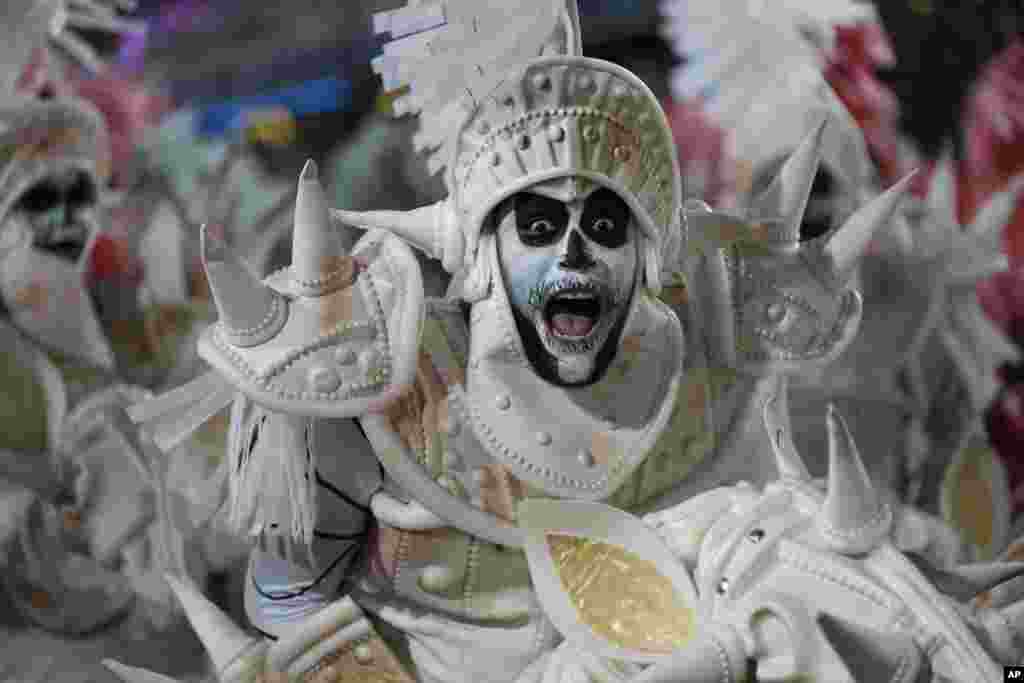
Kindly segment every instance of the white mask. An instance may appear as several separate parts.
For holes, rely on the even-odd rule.
[[[23,215],[11,214],[0,231],[6,248],[0,247],[0,296],[13,323],[37,342],[65,354],[85,360],[94,365],[109,369],[114,367],[115,359],[89,295],[85,277],[92,241],[88,241],[77,260],[73,261],[46,250],[35,247],[32,242],[32,229]]]

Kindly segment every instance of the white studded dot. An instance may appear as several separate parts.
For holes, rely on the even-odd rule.
[[[766,321],[770,323],[776,324],[782,321],[785,316],[786,311],[784,305],[778,302],[773,302],[765,307],[764,313]]]
[[[507,395],[503,395],[496,399],[496,405],[499,410],[506,410],[510,407],[511,403],[510,399]]]
[[[376,349],[370,348],[362,351],[359,355],[359,362],[364,368],[368,368],[376,366],[380,359],[380,354]]]
[[[631,152],[629,148],[624,146],[618,146],[614,148],[613,153],[615,159],[621,162],[625,162],[628,161],[631,155]]]
[[[548,445],[551,443],[552,439],[551,435],[547,432],[539,432],[537,435],[537,442],[542,445]]]
[[[581,450],[577,455],[578,461],[585,466],[591,467],[596,463],[592,454],[589,450]]]
[[[337,362],[343,365],[350,365],[355,363],[357,359],[357,356],[354,350],[350,349],[339,349],[335,355]]]
[[[357,662],[361,664],[367,664],[373,661],[373,657],[372,652],[369,646],[365,644],[360,644],[352,651]]]
[[[340,376],[332,369],[327,367],[319,366],[310,369],[309,374],[309,385],[315,391],[321,393],[329,393],[337,390],[341,383]]]

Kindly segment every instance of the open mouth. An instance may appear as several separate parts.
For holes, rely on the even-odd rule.
[[[545,305],[544,316],[550,335],[560,338],[576,340],[585,338],[593,332],[602,313],[601,299],[593,292],[568,290],[553,295]]]

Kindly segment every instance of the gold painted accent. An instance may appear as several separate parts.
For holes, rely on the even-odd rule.
[[[82,520],[80,512],[73,510],[66,510],[63,514],[63,523],[66,530],[71,531],[78,529],[81,526]]]
[[[46,304],[48,297],[48,289],[39,283],[33,283],[17,290],[14,296],[14,303],[18,308],[37,309],[43,308]]]
[[[48,592],[41,590],[32,590],[30,597],[30,603],[33,608],[42,610],[43,609],[47,609],[53,606],[53,601],[50,594]]]
[[[521,481],[513,475],[503,464],[488,464],[481,468],[483,477],[480,486],[481,505],[483,510],[509,521],[515,521],[515,511],[519,501],[525,496],[525,491]]]
[[[645,652],[668,653],[685,645],[693,633],[695,617],[694,609],[684,603],[668,579],[658,571],[654,564],[617,545],[587,539],[550,533],[547,538],[551,553],[562,584],[583,621],[596,633],[617,646]]]
[[[323,305],[320,312],[319,321],[319,333],[323,335],[330,334],[341,323],[352,320],[354,287],[349,286],[322,297]]]

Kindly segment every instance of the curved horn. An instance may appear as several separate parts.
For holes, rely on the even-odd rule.
[[[294,283],[304,295],[319,296],[351,284],[355,274],[353,262],[344,252],[339,234],[333,229],[328,206],[318,175],[318,169],[314,160],[308,160],[299,178],[295,209],[292,248],[292,275]]]
[[[444,212],[448,211],[445,201],[433,204],[408,211],[368,211],[362,212],[333,209],[331,214],[343,223],[362,229],[382,229],[392,233],[429,256],[438,259],[443,258],[440,234],[445,219]]]
[[[894,683],[932,683],[932,671],[930,661],[909,635],[891,633],[882,633],[844,622],[823,612],[818,617],[818,624],[823,634],[850,674],[853,681],[890,681]]]
[[[228,682],[233,677],[225,675],[230,667],[261,642],[247,634],[216,606],[191,585],[171,575],[166,575],[165,578],[180,602],[194,630],[199,637],[213,662],[219,679]]]
[[[824,248],[826,255],[831,257],[831,268],[837,280],[844,283],[849,280],[875,232],[882,226],[887,224],[909,187],[910,182],[915,174],[911,173],[856,212],[836,231],[832,234]]]
[[[224,331],[230,342],[243,347],[258,345],[270,339],[280,331],[287,317],[287,305],[282,296],[259,281],[230,251],[220,236],[208,226],[203,226],[201,233],[201,251],[203,264]]]
[[[782,220],[775,238],[787,242],[796,243],[799,239],[800,227],[822,156],[822,139],[830,119],[826,114],[819,123],[804,139],[787,160],[769,186],[753,200],[750,208],[752,217],[767,218],[778,218]]]
[[[780,377],[778,391],[764,402],[763,413],[763,421],[769,437],[775,457],[780,479],[786,479],[804,481],[810,481],[811,477],[790,436],[789,422],[784,397],[786,377]]]
[[[879,540],[889,532],[893,520],[890,506],[881,500],[873,485],[853,439],[845,422],[834,406],[830,403],[827,413],[829,452],[828,486],[819,521],[819,529],[824,537],[838,552],[855,553],[865,552],[876,545]]]

